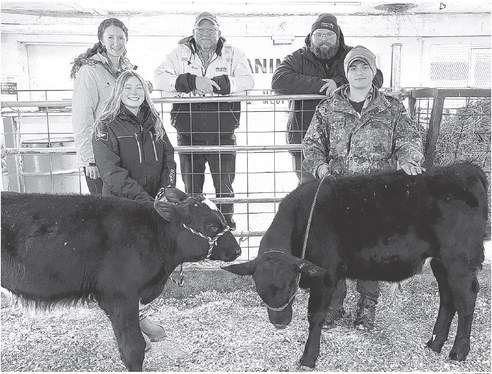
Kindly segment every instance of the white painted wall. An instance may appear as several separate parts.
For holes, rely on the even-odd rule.
[[[402,64],[401,87],[413,87],[432,86],[433,82],[429,80],[432,46],[437,45],[459,46],[466,55],[473,48],[490,49],[490,13],[474,13],[452,14],[429,13],[409,15],[355,15],[347,14],[337,15],[348,45],[362,44],[373,50],[378,58],[378,64],[384,75],[386,88],[390,85],[391,65],[391,47],[393,43],[402,43]],[[81,52],[95,43],[97,26],[104,17],[55,19],[49,17],[17,16],[16,20],[19,25],[6,27],[2,23],[1,53],[1,63],[2,75],[12,75],[18,78],[18,89],[64,89],[73,87],[69,77],[70,61]],[[316,16],[280,15],[234,15],[224,15],[219,18],[223,34],[229,41],[243,49],[255,69],[255,59],[267,60],[267,72],[255,72],[256,88],[270,89],[271,72],[270,59],[275,69],[277,59],[281,59],[304,44],[304,38]],[[149,80],[153,80],[153,70],[181,38],[190,34],[194,20],[194,15],[169,14],[171,15],[119,17],[129,27],[128,57],[139,67],[138,71]],[[295,38],[291,45],[273,45],[272,35],[290,35]],[[9,21],[9,15],[3,15],[2,22]]]

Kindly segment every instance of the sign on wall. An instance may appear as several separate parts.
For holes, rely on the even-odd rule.
[[[16,77],[12,76],[6,76],[2,75],[1,78],[1,94],[4,95],[16,95],[17,93],[17,81]]]

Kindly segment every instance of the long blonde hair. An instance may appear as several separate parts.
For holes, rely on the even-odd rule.
[[[144,101],[149,107],[154,119],[154,128],[157,141],[163,141],[165,134],[165,130],[159,115],[150,98],[147,83],[139,74],[132,70],[127,70],[122,72],[114,84],[112,94],[108,102],[93,126],[93,133],[98,133],[105,130],[108,124],[113,121],[120,112],[122,98],[124,87],[129,78],[134,77],[138,78],[142,85],[144,90]]]

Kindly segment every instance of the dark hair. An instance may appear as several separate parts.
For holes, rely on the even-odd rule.
[[[99,24],[98,29],[98,42],[94,44],[93,48],[89,48],[83,53],[74,59],[73,64],[71,71],[70,77],[75,78],[76,74],[80,68],[85,62],[85,60],[89,58],[98,53],[106,52],[106,49],[101,41],[103,37],[104,32],[108,27],[113,26],[120,28],[124,33],[127,40],[128,40],[128,30],[124,23],[116,18],[109,18],[104,20]]]
[[[99,42],[103,37],[104,32],[108,27],[113,26],[120,28],[124,33],[127,40],[128,40],[128,30],[124,23],[116,18],[110,18],[103,20],[98,27],[98,36]]]

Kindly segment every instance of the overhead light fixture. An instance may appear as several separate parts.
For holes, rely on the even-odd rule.
[[[416,5],[412,3],[391,3],[387,4],[382,4],[375,7],[375,9],[385,11],[389,13],[399,14],[404,13],[405,13],[409,10],[414,8],[418,5]]]
[[[295,36],[291,35],[272,35],[273,46],[274,45],[288,45],[292,44],[295,38]]]

